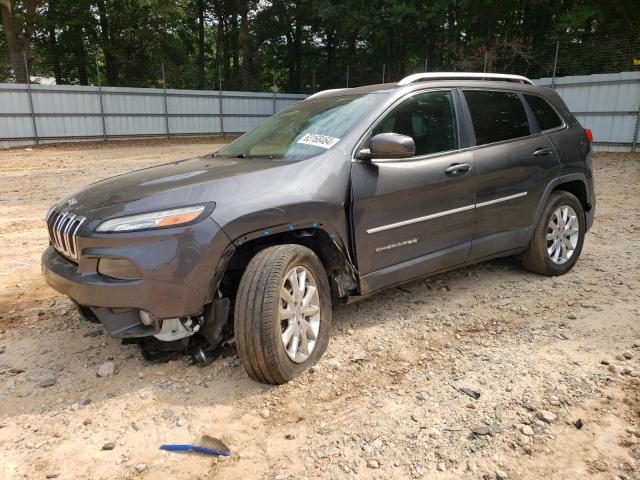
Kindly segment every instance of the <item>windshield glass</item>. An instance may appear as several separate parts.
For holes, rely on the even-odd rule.
[[[364,94],[315,99],[298,103],[274,115],[252,131],[246,133],[229,145],[220,150],[215,156],[250,157],[266,157],[287,160],[303,160],[319,155],[339,142],[354,125],[380,101],[379,93]]]

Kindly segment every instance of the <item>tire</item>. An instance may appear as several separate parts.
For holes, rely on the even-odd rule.
[[[240,360],[251,378],[262,383],[282,384],[292,379],[317,362],[326,350],[330,336],[331,324],[331,298],[328,278],[322,264],[313,251],[300,245],[288,244],[270,247],[261,251],[252,258],[241,279],[236,298],[234,316],[234,334]],[[292,280],[298,285],[301,279],[306,279],[304,293],[294,291]],[[314,345],[307,342],[307,355],[304,351],[304,338],[311,339],[316,336]],[[287,291],[291,303],[287,303],[282,297],[283,289]],[[286,349],[283,337],[286,333],[290,339]],[[318,303],[319,312],[315,314],[314,303]],[[308,296],[308,305],[304,307],[304,300]],[[294,317],[284,319],[293,312]],[[315,285],[315,295],[312,289]]]
[[[546,276],[556,276],[564,274],[571,270],[579,258],[583,246],[586,224],[584,210],[579,200],[571,193],[564,191],[554,191],[550,196],[544,209],[535,227],[533,234],[526,251],[521,255],[520,260],[526,270]],[[555,220],[559,218],[556,213],[562,207],[561,212],[568,211],[570,219],[575,212],[575,220],[565,222],[571,225],[570,231],[562,227]],[[562,253],[562,249],[553,248],[554,245],[562,245],[553,238],[547,239],[548,235],[552,237],[556,236],[559,242],[563,241],[575,244],[569,258],[563,259],[568,253]],[[576,221],[578,222],[577,233],[568,234],[567,232],[572,232]],[[549,224],[554,219],[553,224],[557,226],[555,231]],[[565,252],[570,252],[571,248],[566,248]]]

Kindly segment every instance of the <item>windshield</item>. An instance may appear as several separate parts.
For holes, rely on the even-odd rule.
[[[380,101],[379,94],[372,93],[363,95],[351,95],[318,99],[300,102],[274,115],[252,131],[246,133],[229,145],[220,150],[215,156],[236,157],[264,157],[287,160],[304,160],[320,154],[337,144],[352,127]]]

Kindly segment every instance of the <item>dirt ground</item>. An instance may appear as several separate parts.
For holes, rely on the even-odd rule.
[[[335,306],[333,336],[326,355],[316,367],[291,383],[275,388],[250,381],[234,352],[205,366],[190,365],[186,356],[165,364],[146,364],[135,345],[125,345],[103,333],[102,327],[79,319],[70,302],[46,286],[40,275],[39,257],[48,242],[42,218],[51,203],[102,177],[215,150],[214,142],[157,141],[0,150],[0,478],[100,479],[105,478],[285,478],[574,479],[640,480],[640,156],[600,155],[595,160],[598,203],[595,222],[576,268],[564,277],[546,278],[523,272],[512,259],[499,260],[414,282],[350,306]],[[223,439],[233,454],[227,459],[160,451],[161,443],[195,443],[204,433]],[[107,377],[97,377],[98,368],[112,359],[116,373]],[[481,393],[477,400],[461,391],[464,387]]]

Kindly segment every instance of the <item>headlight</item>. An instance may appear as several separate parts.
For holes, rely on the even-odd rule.
[[[117,218],[104,221],[96,228],[96,232],[102,233],[119,232],[125,232],[178,226],[189,223],[197,219],[205,211],[205,205],[159,211]]]

